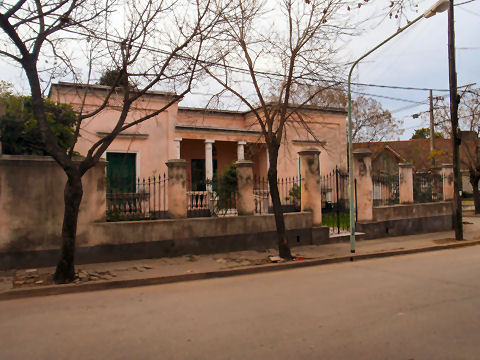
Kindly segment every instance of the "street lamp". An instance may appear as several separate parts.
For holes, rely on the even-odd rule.
[[[362,60],[376,50],[411,26],[415,23],[423,18],[429,18],[439,13],[446,11],[449,7],[449,0],[439,0],[437,2],[421,15],[400,29],[392,35],[369,51],[355,61],[351,67],[348,77],[348,148],[349,182],[349,189],[350,197],[349,195],[350,219],[350,239],[351,253],[355,253],[355,230],[354,207],[354,181],[353,176],[352,131],[352,118],[351,111],[352,113],[351,94],[351,76],[356,65]]]

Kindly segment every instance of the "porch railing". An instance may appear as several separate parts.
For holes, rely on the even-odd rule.
[[[209,208],[209,193],[206,191],[187,191],[187,210],[191,211],[196,210],[208,210]]]

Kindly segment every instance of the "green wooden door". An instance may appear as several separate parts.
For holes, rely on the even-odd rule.
[[[107,159],[108,163],[107,168],[107,176],[108,192],[112,193],[113,192],[132,193],[136,192],[136,154],[132,153],[107,153]]]

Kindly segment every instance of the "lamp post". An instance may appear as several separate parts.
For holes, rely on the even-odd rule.
[[[446,11],[449,7],[449,0],[438,0],[435,4],[422,14],[402,28],[376,46],[356,60],[352,65],[348,77],[348,155],[349,177],[349,189],[350,197],[349,195],[350,219],[350,239],[351,253],[355,253],[355,230],[354,207],[354,190],[353,167],[353,158],[352,149],[353,145],[352,136],[352,117],[351,88],[351,79],[354,68],[359,62],[379,48],[411,26],[423,18],[430,18],[438,13]]]

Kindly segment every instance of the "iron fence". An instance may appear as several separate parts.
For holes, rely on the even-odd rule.
[[[119,181],[115,179],[109,179],[107,176],[107,182],[106,204],[107,208],[106,215],[107,221],[137,220],[150,219],[159,219],[168,217],[167,210],[167,203],[166,188],[168,179],[164,173],[163,176],[159,175],[141,179],[139,178],[134,182]]]
[[[326,175],[322,176],[321,183],[322,205],[322,224],[330,227],[330,231],[339,233],[349,229],[349,185],[349,179],[348,174],[337,167]]]
[[[255,214],[263,214],[268,213],[269,208],[271,203],[270,198],[268,182],[265,177],[261,177],[254,175],[254,196],[255,210]]]
[[[277,178],[277,185],[282,209],[284,213],[301,211],[301,178],[296,177]],[[273,206],[269,189],[269,185],[267,179],[264,177],[254,176],[254,191],[255,213],[258,214],[273,213]]]
[[[382,175],[372,176],[373,188],[373,207],[383,206],[394,205],[399,203],[399,174],[380,174]]]
[[[441,201],[443,200],[443,176],[434,172],[430,171],[424,172],[418,172],[414,173],[413,178],[413,194],[415,203],[423,203]]]

